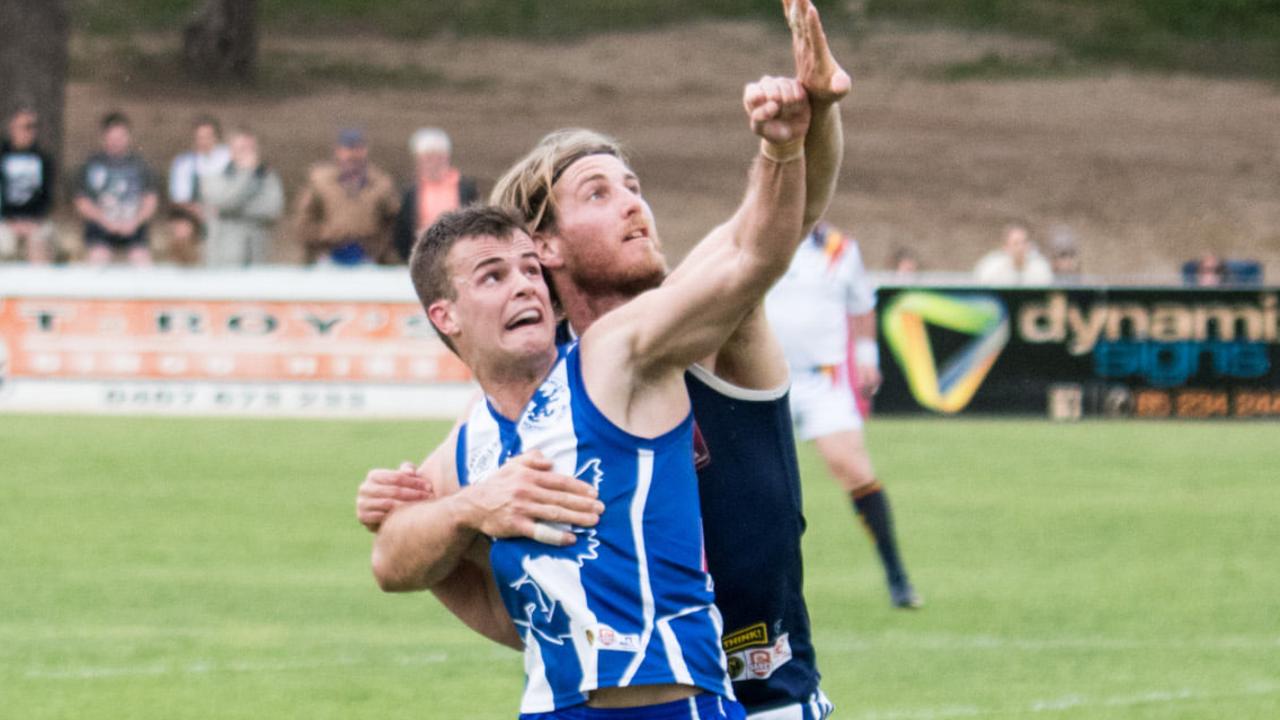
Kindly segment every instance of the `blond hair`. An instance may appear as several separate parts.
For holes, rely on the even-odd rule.
[[[490,204],[513,209],[524,221],[526,230],[531,233],[552,227],[556,224],[555,202],[552,187],[566,168],[582,157],[599,154],[610,154],[628,164],[627,158],[620,144],[613,138],[598,132],[577,128],[557,130],[543,137],[529,153],[513,165],[497,182],[490,196]]]

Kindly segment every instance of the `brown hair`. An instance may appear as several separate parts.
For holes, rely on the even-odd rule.
[[[472,206],[443,214],[417,239],[410,255],[409,266],[411,280],[424,310],[439,299],[456,299],[456,293],[447,265],[447,258],[452,247],[463,239],[485,237],[509,239],[523,229],[522,220],[507,209],[489,206]],[[453,351],[457,352],[453,343],[432,324],[441,340]]]
[[[495,205],[512,209],[522,218],[525,230],[530,233],[554,227],[556,222],[555,203],[552,187],[566,168],[582,157],[598,154],[610,154],[628,164],[628,159],[619,143],[613,138],[594,131],[577,128],[557,130],[543,137],[529,153],[513,165],[497,182],[490,196],[490,202]]]

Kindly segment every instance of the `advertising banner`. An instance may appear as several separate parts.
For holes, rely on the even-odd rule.
[[[0,286],[0,410],[325,416],[352,415],[455,417],[474,392],[465,367],[436,337],[408,284],[406,272],[281,270],[237,273],[131,271],[134,289],[122,288],[120,272],[35,271],[48,281],[37,285],[28,277]]]
[[[1046,415],[1063,420],[1094,416],[1163,418],[1280,417],[1280,289],[1107,288],[1071,287],[1030,289],[884,286],[878,292],[879,335],[884,382],[873,403],[876,413],[989,414]]]

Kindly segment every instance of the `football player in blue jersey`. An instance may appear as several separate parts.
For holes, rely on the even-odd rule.
[[[786,395],[787,373],[779,348],[759,311],[752,312],[720,350],[691,369],[686,379],[703,440],[699,476],[708,564],[716,580],[717,602],[725,618],[724,645],[737,694],[755,717],[822,718],[831,710],[820,689],[802,590],[800,537],[803,527],[794,446]],[[575,246],[551,259],[549,271],[564,304],[564,315],[577,333],[583,333],[599,316],[661,280],[661,267],[646,253],[628,253],[624,244],[609,245],[607,228],[591,230],[586,206],[570,196],[556,203],[560,182],[579,161],[605,155],[623,158],[615,142],[582,130],[551,135],[513,169],[495,191],[494,202],[519,208],[531,233],[561,231]],[[516,457],[471,491],[488,491],[475,501],[484,507],[484,535],[532,537],[546,529],[536,519],[587,525],[594,518],[588,485],[555,473],[549,461],[530,453]],[[849,90],[849,79],[830,55],[815,13],[804,3],[794,4],[804,22],[792,25],[798,75],[808,91],[814,115],[805,145],[807,170],[806,227],[822,215],[830,198],[842,151],[837,101]],[[359,490],[358,518],[374,531],[396,506],[430,498],[433,488],[425,479],[440,460],[435,454],[419,474],[410,463],[397,471],[372,470]],[[408,585],[431,588],[462,620],[500,642],[510,621],[490,614],[486,603],[472,601],[476,588],[493,590],[492,581],[464,560],[446,577],[419,575]],[[744,532],[749,532],[761,555],[739,553]],[[410,558],[405,565],[409,577],[420,570]]]
[[[414,245],[409,272],[432,327],[471,370],[485,397],[455,430],[431,475],[436,501],[402,507],[385,521],[374,544],[373,573],[386,590],[418,589],[425,579],[451,573],[463,556],[494,580],[478,587],[493,615],[504,608],[525,654],[526,679],[521,718],[744,718],[746,712],[736,703],[721,644],[723,624],[705,566],[686,368],[718,350],[784,271],[803,234],[805,187],[804,145],[811,109],[804,87],[794,79],[766,77],[745,87],[744,105],[761,148],[749,174],[746,198],[735,215],[708,235],[668,279],[653,218],[636,176],[620,157],[607,151],[588,152],[555,169],[545,208],[576,207],[572,220],[560,218],[553,229],[527,233],[523,217],[499,208],[472,208],[444,215]],[[483,536],[490,513],[477,500],[496,471],[512,457],[536,450],[555,470],[590,486],[599,522],[536,524],[531,538]],[[554,275],[566,256],[598,253],[610,246],[632,270],[651,272],[662,284],[605,313],[574,341],[560,345],[544,266]]]

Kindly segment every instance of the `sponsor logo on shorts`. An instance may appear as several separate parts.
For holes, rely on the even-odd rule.
[[[778,637],[774,643],[767,647],[742,650],[729,656],[727,664],[728,672],[732,681],[753,680],[762,680],[771,677],[778,669],[793,658],[789,642],[789,635],[785,633]]]
[[[762,622],[725,634],[722,638],[722,646],[726,653],[730,653],[747,647],[764,646],[769,644],[767,625]]]

